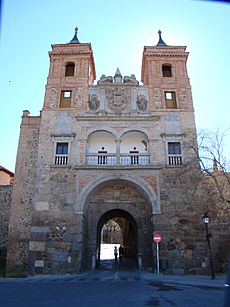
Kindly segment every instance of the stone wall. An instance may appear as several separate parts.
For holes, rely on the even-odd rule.
[[[154,231],[159,231],[163,238],[160,245],[162,258],[167,260],[168,268],[173,272],[177,270],[181,270],[186,273],[194,273],[205,274],[209,272],[209,257],[205,226],[202,220],[204,213],[208,211],[210,219],[209,229],[211,248],[213,256],[214,267],[216,272],[226,272],[228,255],[230,252],[230,230],[229,223],[230,209],[229,205],[223,202],[220,198],[214,182],[210,176],[202,175],[199,172],[190,170],[188,174],[183,168],[165,168],[162,173],[161,198],[161,215],[153,216]]]
[[[28,269],[28,249],[29,239],[32,208],[32,198],[34,193],[35,185],[34,186],[36,176],[38,144],[40,123],[40,117],[28,117],[29,113],[28,111],[24,111],[21,128],[18,148],[17,157],[16,169],[12,195],[11,211],[9,225],[9,233],[7,249],[7,258],[6,275],[27,275]]]
[[[0,186],[0,268],[4,268],[5,264],[6,256],[6,247],[8,235],[8,229],[10,213],[11,203],[12,185],[3,185],[5,186]]]

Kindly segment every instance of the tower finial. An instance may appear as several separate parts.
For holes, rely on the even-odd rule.
[[[72,44],[79,44],[80,43],[77,36],[78,31],[78,27],[75,27],[75,34],[73,38],[70,42]]]
[[[166,44],[163,40],[161,36],[162,33],[160,29],[158,32],[159,36],[159,42],[158,40],[157,46],[161,45],[165,45],[166,47]]]

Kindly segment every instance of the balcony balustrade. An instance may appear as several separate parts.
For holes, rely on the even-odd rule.
[[[87,164],[90,165],[107,165],[111,166],[120,165],[124,166],[129,165],[148,165],[150,160],[149,159],[149,155],[147,154],[138,153],[132,154],[128,153],[115,155],[117,154],[112,154],[108,153],[102,154],[93,153],[87,155]]]
[[[68,155],[61,154],[56,154],[55,156],[55,160],[54,162],[56,162],[53,164],[58,165],[67,165],[68,163]]]
[[[168,155],[168,165],[173,166],[182,165],[182,155],[177,155],[173,154],[175,155]]]

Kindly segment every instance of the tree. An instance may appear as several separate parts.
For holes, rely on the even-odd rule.
[[[229,161],[225,155],[225,145],[230,137],[230,128],[222,132],[218,128],[215,132],[211,131],[203,130],[199,133],[197,137],[198,141],[198,146],[193,146],[199,160],[202,173],[208,175],[213,181],[220,197],[222,201],[230,204],[230,172],[229,174],[230,165]]]

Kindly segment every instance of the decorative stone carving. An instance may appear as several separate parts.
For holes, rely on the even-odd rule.
[[[128,99],[126,96],[126,92],[124,88],[118,87],[113,88],[115,89],[109,88],[111,89],[106,89],[106,100],[107,98],[109,108],[117,112],[121,112],[123,110],[127,107]]]
[[[161,108],[162,106],[162,104],[161,91],[158,89],[155,90],[154,100],[157,108]]]
[[[124,76],[123,81],[125,83],[129,83],[133,84],[138,85],[139,83],[136,79],[135,75],[133,74],[130,76]]]
[[[89,99],[88,103],[89,105],[89,109],[95,111],[99,108],[100,102],[98,99],[98,96],[94,94],[90,96],[89,94]]]
[[[82,87],[81,89],[80,87],[76,89],[75,96],[75,104],[77,105],[81,105],[82,103]]]
[[[113,83],[113,77],[111,76],[106,76],[103,74],[100,79],[97,83],[98,84],[109,83]]]
[[[179,96],[180,102],[183,104],[185,104],[187,99],[186,93],[186,89],[181,89],[181,92]]]
[[[50,91],[49,98],[49,107],[52,108],[56,108],[57,106],[57,98],[58,94],[56,89],[54,88],[53,87]]]
[[[137,103],[136,101],[139,110],[144,111],[148,108],[147,107],[148,102],[145,96],[144,95],[140,95],[138,96],[137,94]]]

